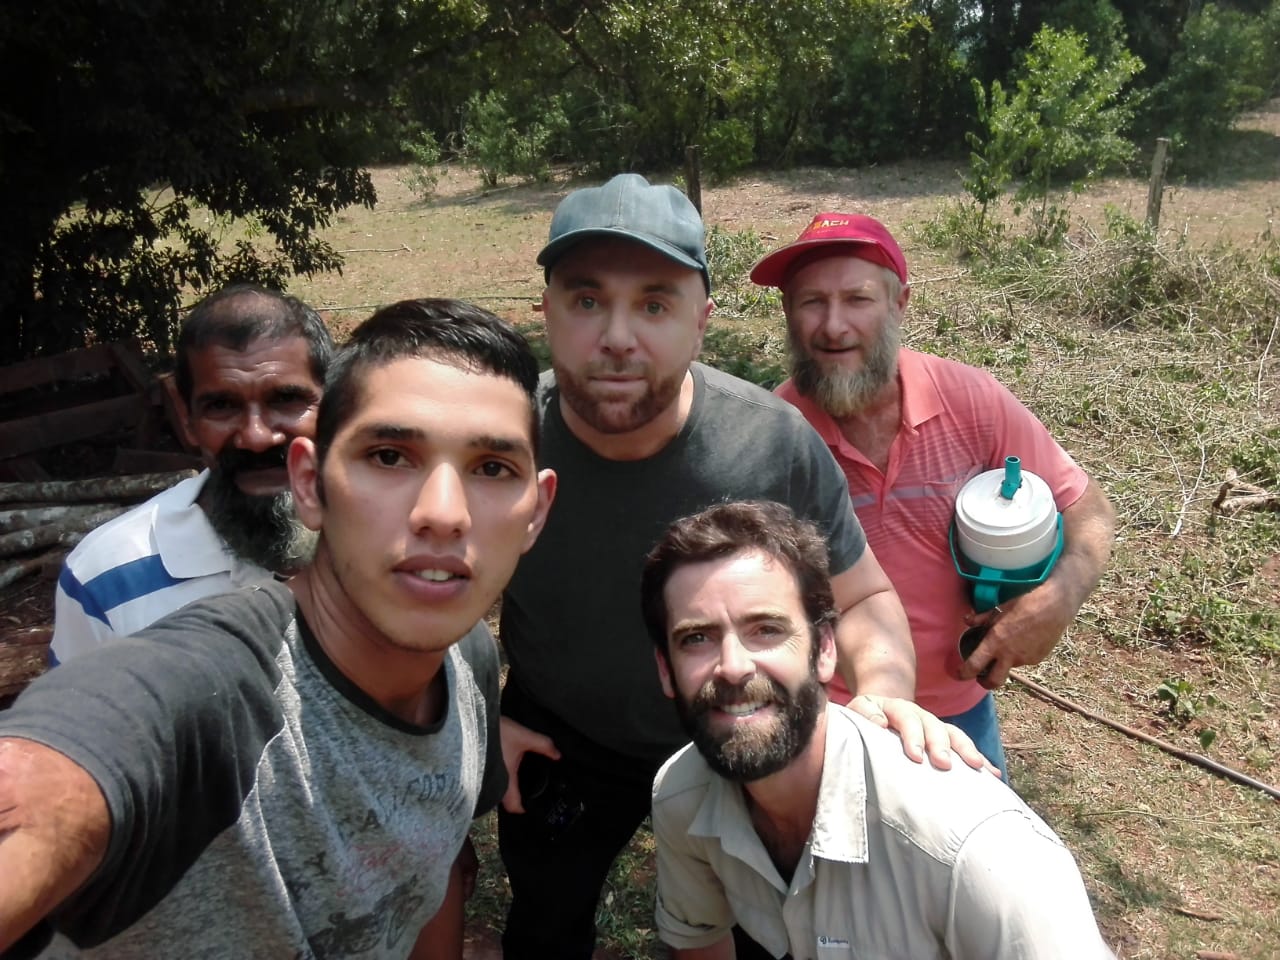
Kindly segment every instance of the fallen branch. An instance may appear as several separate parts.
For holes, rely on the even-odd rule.
[[[0,557],[9,557],[46,547],[57,546],[73,546],[88,532],[126,511],[126,507],[121,506],[70,518],[42,526],[0,535]]]
[[[1011,679],[1024,686],[1034,694],[1064,709],[1074,712],[1110,727],[1130,737],[1151,745],[1180,759],[1246,786],[1262,791],[1276,800],[1280,800],[1280,789],[1257,780],[1196,753],[1185,751],[1169,743],[1118,722],[1064,698],[1038,683],[1012,670],[1009,675]]]
[[[353,248],[336,251],[341,254],[362,253],[384,253],[413,252],[410,247],[402,243],[399,247],[393,248]]]
[[[1216,511],[1226,515],[1232,515],[1244,509],[1259,509],[1280,510],[1280,494],[1271,493],[1264,488],[1238,480],[1234,469],[1228,471],[1227,477],[1222,484],[1216,497],[1211,505],[1211,512]]]
[[[196,474],[192,469],[154,474],[143,474],[113,477],[100,477],[69,481],[49,481],[30,483],[0,483],[0,503],[50,503],[124,501],[144,499],[164,490]]]
[[[65,556],[67,551],[63,549],[56,549],[33,557],[25,558],[6,565],[0,568],[0,590],[27,576],[43,571],[49,564],[60,563]]]
[[[82,516],[114,508],[112,504],[104,503],[92,503],[90,504],[70,504],[7,510],[0,511],[0,534],[38,527],[79,516]]]

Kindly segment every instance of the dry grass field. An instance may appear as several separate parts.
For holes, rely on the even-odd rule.
[[[1280,629],[1280,512],[1214,513],[1213,503],[1230,472],[1275,491],[1280,462],[1280,290],[1274,220],[1280,200],[1280,104],[1241,124],[1242,160],[1209,185],[1179,184],[1175,157],[1155,257],[1188,273],[1220,299],[1194,302],[1153,323],[1136,303],[1131,314],[1084,310],[1125,279],[1106,276],[1120,255],[1104,236],[1108,209],[1143,218],[1146,182],[1121,178],[1098,184],[1072,201],[1067,250],[1035,281],[984,278],[938,242],[940,214],[962,195],[954,164],[921,162],[854,171],[806,170],[755,174],[703,190],[706,221],[751,250],[789,240],[819,209],[859,210],[882,218],[904,241],[916,289],[906,328],[907,343],[988,367],[1036,411],[1114,499],[1119,520],[1115,562],[1054,658],[1024,675],[1099,714],[1272,784],[1280,782],[1280,680],[1275,669]],[[1280,803],[1263,792],[1233,783],[1010,684],[998,695],[1016,788],[1060,831],[1077,854],[1108,938],[1121,959],[1280,957]],[[347,211],[327,234],[348,259],[345,273],[297,284],[295,290],[346,327],[380,304],[408,296],[449,295],[474,299],[536,334],[541,275],[534,262],[556,202],[579,182],[565,178],[485,192],[466,169],[447,168],[432,199],[423,201],[405,187],[406,170],[388,167],[374,172],[381,200],[375,211]],[[782,369],[781,312],[732,281],[722,285],[707,352],[710,359],[761,376]],[[651,859],[643,833],[616,871],[601,911],[602,956],[662,956],[651,932]],[[480,832],[486,869],[472,910],[472,956],[493,956],[493,931],[500,928],[504,886],[487,824]],[[1231,324],[1214,315],[1223,295],[1234,305]],[[1241,275],[1235,258],[1273,266]]]
[[[1037,274],[983,271],[947,246],[947,214],[962,195],[956,163],[918,162],[860,170],[803,170],[750,174],[703,191],[705,219],[716,231],[722,281],[705,356],[711,361],[767,381],[783,369],[782,311],[743,282],[753,254],[791,239],[818,210],[857,210],[882,218],[904,243],[915,291],[904,331],[907,344],[986,367],[1032,407],[1108,492],[1118,512],[1118,535],[1111,570],[1052,659],[1024,675],[1087,709],[1270,784],[1280,784],[1280,511],[1217,512],[1213,503],[1231,475],[1280,494],[1280,239],[1274,223],[1280,203],[1280,106],[1279,102],[1241,123],[1238,159],[1210,184],[1182,184],[1174,157],[1157,245],[1134,275],[1125,240],[1106,236],[1108,210],[1142,218],[1148,189],[1141,179],[1109,179],[1073,200],[1067,245]],[[1039,698],[1013,682],[997,694],[1015,787],[1061,833],[1077,855],[1106,934],[1121,960],[1280,958],[1280,802]],[[545,184],[516,184],[485,192],[477,176],[460,166],[444,169],[435,195],[425,201],[406,186],[410,170],[390,167],[373,171],[380,200],[375,210],[347,210],[326,232],[327,239],[347,256],[344,273],[297,281],[291,290],[323,310],[339,332],[387,302],[416,295],[469,298],[514,321],[537,341],[541,273],[534,263],[556,203],[580,182],[562,175]],[[602,958],[664,956],[652,933],[652,857],[643,831],[614,872],[600,914]],[[477,831],[484,866],[468,929],[471,957],[492,957],[506,893],[488,818]],[[5,594],[5,615],[27,623],[46,612],[48,583]],[[1138,296],[1125,305],[1126,283],[1149,294],[1152,269],[1182,301],[1167,311]],[[1021,226],[1002,208],[1010,232]]]

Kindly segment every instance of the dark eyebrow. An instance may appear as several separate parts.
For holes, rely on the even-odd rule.
[[[356,439],[364,439],[403,442],[430,443],[430,435],[420,428],[388,423],[375,423],[364,426],[356,432]],[[523,438],[479,434],[468,440],[468,446],[475,449],[504,454],[523,454],[533,458],[531,443]]]
[[[274,388],[271,392],[271,398],[277,400],[318,399],[319,391],[309,386],[302,384],[286,384]]]

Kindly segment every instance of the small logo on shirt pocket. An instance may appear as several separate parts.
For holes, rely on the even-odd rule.
[[[817,947],[821,950],[847,950],[851,947],[849,940],[842,938],[823,935],[817,936]]]

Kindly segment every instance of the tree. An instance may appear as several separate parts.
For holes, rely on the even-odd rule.
[[[414,69],[428,68],[485,37],[483,9],[461,0],[211,0],[179,5],[164,0],[45,0],[5,5],[0,14],[0,208],[6,215],[0,238],[0,362],[124,335],[139,335],[165,352],[182,302],[228,279],[252,279],[283,285],[289,274],[336,269],[341,258],[314,234],[343,206],[375,201],[371,180],[360,168],[372,121],[391,87]],[[251,234],[228,248],[219,239],[232,218],[248,220]]]
[[[1089,53],[1083,36],[1046,27],[1037,32],[1018,71],[1013,94],[1007,94],[999,82],[993,80],[989,100],[975,80],[983,129],[969,138],[972,146],[971,171],[966,187],[984,209],[1016,175],[1023,178],[1013,197],[1018,206],[1035,199],[1042,201],[1037,222],[1044,240],[1057,228],[1050,214],[1050,199],[1056,180],[1066,179],[1072,191],[1078,191],[1107,167],[1127,160],[1133,154],[1133,145],[1121,135],[1132,117],[1131,106],[1122,94],[1132,78],[1142,69],[1142,63],[1126,51],[1113,54],[1109,61],[1101,62]]]

